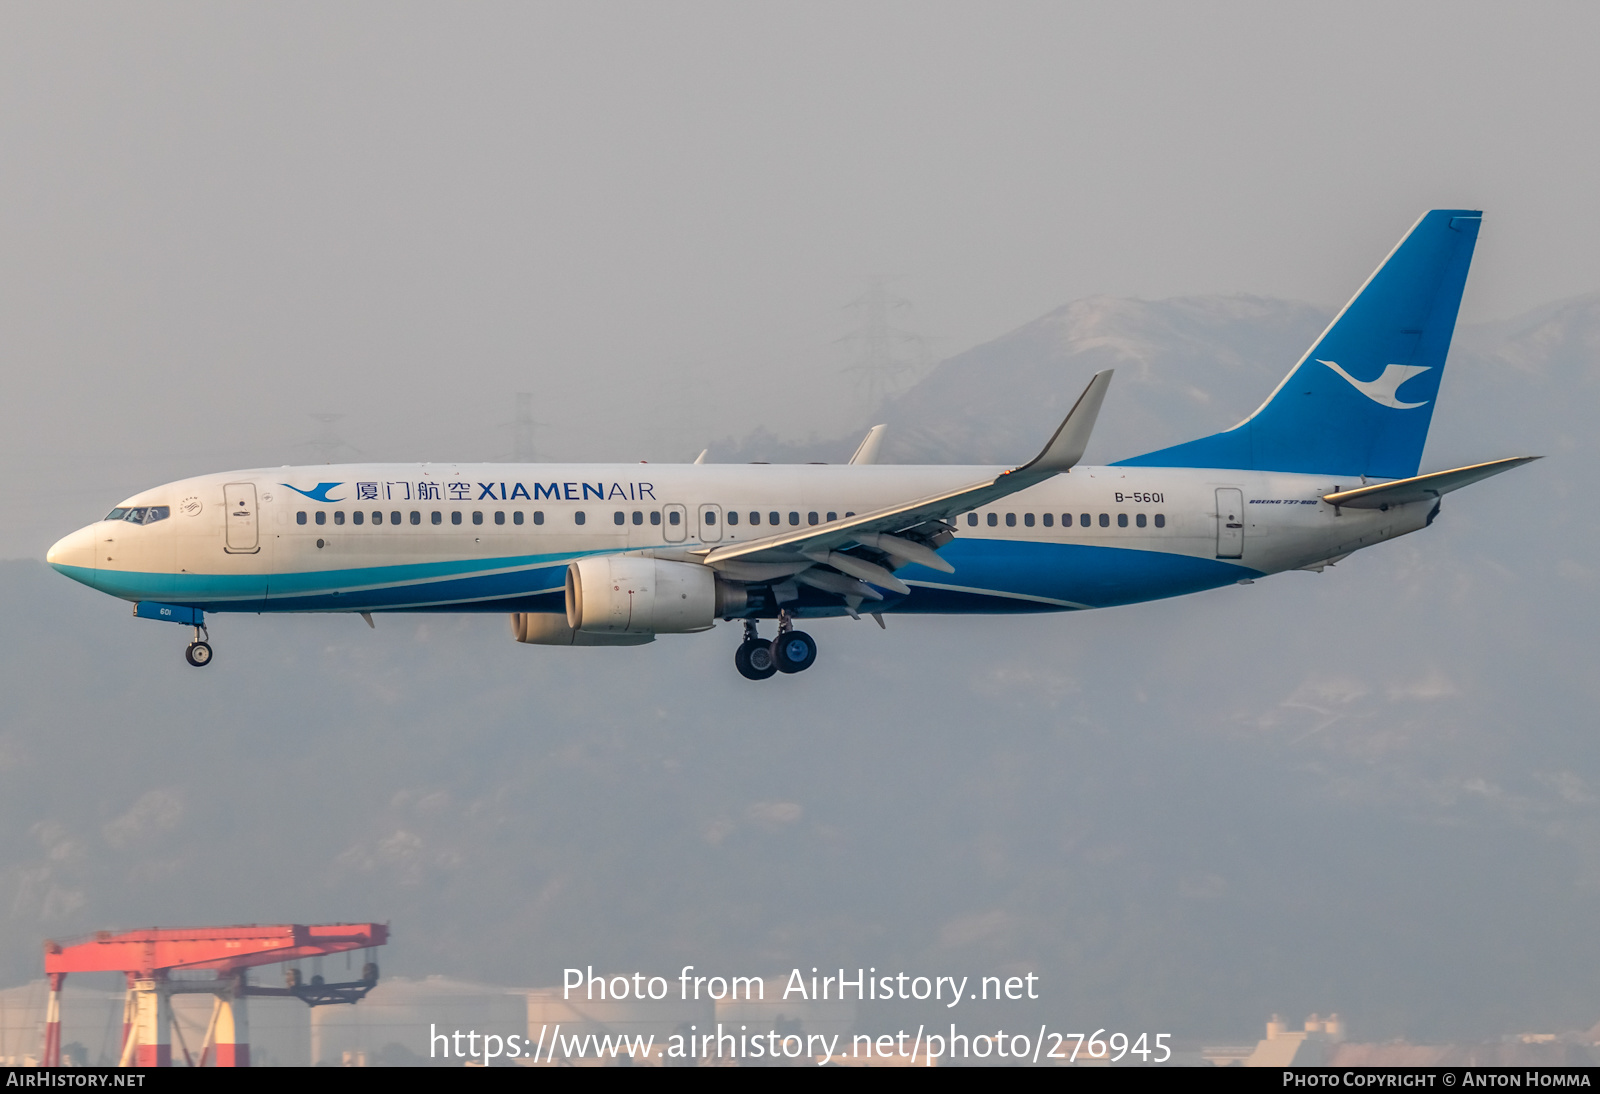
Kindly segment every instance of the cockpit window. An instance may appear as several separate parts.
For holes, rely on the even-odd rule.
[[[147,524],[166,519],[170,516],[170,506],[151,506],[146,507],[116,508],[104,519],[111,520],[121,519],[134,524]]]

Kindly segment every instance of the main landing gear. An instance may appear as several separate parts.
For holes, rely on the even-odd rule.
[[[196,626],[194,632],[194,639],[185,651],[186,660],[193,667],[204,667],[212,661],[213,651],[208,641],[202,639],[202,632],[208,640],[209,634],[203,626]]]
[[[759,639],[756,622],[747,620],[744,625],[745,638],[736,652],[735,663],[741,675],[750,680],[765,680],[780,672],[791,674],[804,671],[816,661],[817,644],[809,634],[792,629],[792,622],[785,611],[779,614],[779,634],[775,640],[767,641]]]

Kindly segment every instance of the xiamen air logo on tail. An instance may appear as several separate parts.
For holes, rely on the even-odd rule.
[[[1334,361],[1317,359],[1317,363],[1326,365],[1362,394],[1378,404],[1397,409],[1412,409],[1426,405],[1427,400],[1420,402],[1400,402],[1397,396],[1398,388],[1415,376],[1430,370],[1431,366],[1415,366],[1388,364],[1381,376],[1371,381],[1359,381]]]

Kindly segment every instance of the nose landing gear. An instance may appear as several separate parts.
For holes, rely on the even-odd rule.
[[[186,660],[193,667],[204,667],[210,663],[213,657],[213,651],[208,641],[202,639],[202,632],[209,639],[209,632],[202,626],[196,626],[194,632],[194,639],[185,651]]]
[[[803,671],[814,663],[817,655],[817,644],[808,633],[792,630],[792,623],[786,612],[780,612],[778,637],[771,642],[759,639],[756,622],[748,620],[744,623],[744,640],[736,651],[735,660],[736,666],[741,675],[750,680],[765,680],[780,672],[791,674]]]

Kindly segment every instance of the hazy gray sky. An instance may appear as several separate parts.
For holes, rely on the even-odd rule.
[[[835,341],[851,326],[841,307],[878,275],[917,304],[913,326],[950,354],[1082,295],[1255,292],[1337,306],[1425,207],[1481,205],[1489,214],[1463,315],[1490,319],[1599,286],[1600,223],[1586,213],[1600,161],[1600,77],[1591,57],[1600,17],[1593,5],[541,4],[49,4],[0,8],[0,334],[7,397],[0,406],[0,453],[17,472],[0,501],[43,518],[39,490],[81,489],[86,514],[147,482],[220,467],[307,460],[311,409],[345,413],[340,431],[371,457],[490,458],[513,390],[538,391],[541,446],[551,458],[687,458],[704,442],[762,424],[782,434],[834,427],[859,416]],[[0,555],[38,554],[53,537],[42,528],[25,541],[8,534]]]

